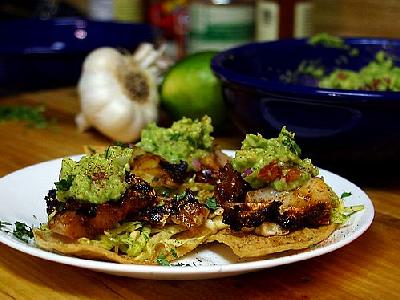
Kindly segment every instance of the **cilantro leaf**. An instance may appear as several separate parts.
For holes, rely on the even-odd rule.
[[[177,255],[176,249],[172,248],[170,250],[171,255],[175,258],[178,258],[178,253]]]
[[[167,260],[165,255],[164,254],[160,254],[157,258],[156,261],[158,265],[165,266],[170,266],[170,264],[168,260]]]
[[[187,192],[186,190],[184,191],[180,194],[175,195],[176,200],[180,201],[185,199],[187,196]]]
[[[29,240],[33,238],[34,236],[33,237],[32,227],[29,226],[22,222],[16,221],[14,225],[16,226],[14,228],[11,233],[11,228],[12,224],[8,222],[0,221],[0,231],[2,231],[8,234],[11,234],[18,239],[26,243],[29,243]]]
[[[109,151],[110,151],[110,147],[108,147],[105,152],[105,158],[108,159],[110,154]]]
[[[342,199],[343,199],[352,195],[352,193],[350,192],[343,192],[340,197]]]
[[[213,197],[207,199],[205,204],[207,208],[208,208],[213,211],[217,209],[217,202],[215,198]]]
[[[7,227],[12,225],[11,223],[3,221],[0,221],[0,231],[2,231],[8,233],[9,233],[9,230],[8,232]]]
[[[301,154],[301,150],[297,143],[295,142],[294,135],[286,130],[286,128],[285,128],[280,132],[282,144],[286,146],[292,153],[298,156],[302,155]]]
[[[59,191],[68,191],[72,185],[73,182],[75,178],[75,175],[68,175],[67,179],[62,179],[58,182],[55,182],[56,189]]]
[[[48,126],[48,122],[43,114],[45,107],[41,106],[34,107],[19,105],[21,106],[6,106],[2,105],[0,108],[0,121],[11,121],[13,120],[18,121],[22,121],[28,124],[28,126],[39,128],[44,128]]]
[[[18,222],[19,221],[15,222],[15,228],[12,233],[16,238],[26,243],[30,242],[29,241],[29,239],[33,238],[33,235],[32,228],[25,224],[26,223]]]

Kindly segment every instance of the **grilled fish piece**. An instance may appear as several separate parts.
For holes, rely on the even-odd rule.
[[[230,164],[226,164],[223,168],[220,169],[217,175],[217,179],[215,185],[214,194],[219,204],[223,207],[225,203],[233,203],[244,202],[245,197],[246,193],[250,188],[249,184],[245,181],[243,179],[240,173],[234,170]]]
[[[294,190],[281,192],[276,191],[271,188],[266,188],[247,192],[244,203],[229,203],[223,204],[224,210],[223,221],[230,225],[231,229],[236,230],[240,230],[243,228],[256,227],[260,225],[264,222],[276,223],[284,229],[291,231],[306,227],[315,227],[329,224],[332,209],[336,206],[335,193],[324,182],[321,178],[312,178],[302,186]]]
[[[209,211],[204,204],[198,202],[192,191],[186,190],[184,197],[181,196],[177,196],[171,199],[164,198],[162,205],[157,205],[143,210],[136,216],[134,218],[141,221],[144,221],[152,225],[161,226],[168,224],[177,224],[189,229],[202,226],[209,215]]]
[[[144,153],[144,154],[137,156],[134,160],[132,164],[131,173],[142,178],[146,181],[149,182],[152,187],[165,187],[173,189],[177,189],[184,180],[188,175],[187,170],[188,164],[182,161],[178,164],[171,164],[164,160],[159,156],[154,154],[148,153]]]
[[[92,238],[101,233],[112,228],[117,223],[124,220],[127,216],[133,213],[152,205],[156,200],[156,192],[146,182],[130,173],[126,179],[129,184],[129,187],[123,196],[120,202],[116,203],[106,203],[95,206],[95,211],[91,210],[90,214],[82,213],[79,205],[65,205],[61,211],[57,211],[48,223],[49,229],[54,233],[73,240],[83,237]],[[46,200],[54,205],[54,199],[55,193],[49,193]]]

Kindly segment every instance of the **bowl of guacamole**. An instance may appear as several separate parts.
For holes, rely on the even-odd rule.
[[[389,166],[400,166],[400,100],[400,40],[391,39],[355,37],[341,38],[321,34],[307,39],[288,39],[266,42],[247,44],[221,52],[212,59],[211,68],[221,82],[225,101],[231,117],[239,129],[245,133],[260,133],[267,137],[275,136],[283,126],[295,134],[300,146],[306,156],[312,157],[317,165],[341,172],[345,169],[351,173],[368,167],[376,169]]]

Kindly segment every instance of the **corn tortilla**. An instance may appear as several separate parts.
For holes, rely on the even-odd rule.
[[[337,227],[337,223],[315,228],[306,228],[292,232],[286,235],[267,236],[268,237],[242,232],[237,232],[227,229],[222,230],[208,237],[207,242],[213,242],[215,241],[229,246],[236,255],[240,258],[244,258],[259,257],[275,253],[291,250],[298,250],[307,248],[320,242],[328,238]]]
[[[155,264],[157,257],[163,253],[168,261],[172,261],[185,255],[193,250],[206,241],[207,237],[216,232],[216,231],[204,226],[194,231],[185,231],[177,234],[173,239],[180,245],[175,248],[174,255],[165,249],[165,245],[159,242],[154,248],[155,250],[150,257],[144,257],[140,255],[136,257],[132,257],[111,251],[105,249],[99,246],[88,244],[83,244],[76,241],[68,241],[59,236],[54,234],[49,230],[42,230],[37,228],[33,229],[34,238],[38,247],[51,252],[88,259],[113,262],[125,264]]]

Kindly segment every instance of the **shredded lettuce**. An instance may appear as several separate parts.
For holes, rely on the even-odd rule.
[[[79,242],[82,243],[92,244],[103,248],[107,250],[111,250],[125,254],[129,256],[136,256],[140,254],[146,245],[150,237],[151,229],[149,226],[145,226],[139,222],[127,222],[111,230],[106,232],[97,239],[95,240],[91,240],[84,238],[79,239]]]
[[[336,197],[337,205],[338,206],[333,209],[331,216],[331,222],[334,223],[339,224],[343,224],[347,222],[353,214],[364,209],[364,205],[358,205],[350,206],[346,207],[344,203],[344,198],[348,197],[352,195],[350,192],[345,192],[343,193],[342,193],[341,197]]]
[[[117,226],[116,228],[106,232],[97,239],[91,240],[87,238],[80,238],[78,243],[94,245],[105,249],[111,251],[133,257],[139,262],[143,262],[150,261],[158,255],[161,250],[170,253],[174,258],[177,254],[175,249],[186,242],[171,238],[176,234],[184,230],[181,226],[174,225],[165,227],[161,230],[156,229],[139,222],[128,222]]]

